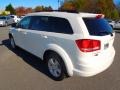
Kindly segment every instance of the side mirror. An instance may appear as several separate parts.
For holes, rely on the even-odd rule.
[[[10,26],[15,27],[16,27],[16,23],[14,23]]]

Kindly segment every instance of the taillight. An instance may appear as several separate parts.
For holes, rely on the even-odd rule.
[[[100,14],[96,16],[97,19],[104,18],[104,15],[102,14]]]
[[[98,40],[86,39],[82,39],[80,40],[76,40],[76,43],[79,49],[83,52],[92,52],[98,50],[100,50],[101,46],[101,42]]]

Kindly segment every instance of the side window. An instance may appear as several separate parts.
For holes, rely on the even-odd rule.
[[[8,16],[7,19],[8,20],[12,18]]]
[[[54,17],[50,17],[50,22],[52,27],[52,31],[58,33],[71,34],[73,34],[73,31],[71,26],[68,20],[63,18]]]
[[[50,27],[48,21],[49,23],[48,17],[44,16],[33,16],[32,19],[30,27],[30,29],[34,30],[45,31],[49,31]]]
[[[71,26],[68,20],[64,19],[65,18],[61,18],[46,16],[32,16],[31,22],[30,29],[35,30],[44,31],[51,32],[60,33],[69,34],[73,34],[73,31]]]
[[[7,17],[4,17],[5,20],[7,20]]]
[[[18,28],[27,29],[29,28],[30,20],[31,22],[31,17],[26,17],[24,18],[19,22],[17,26]]]
[[[9,19],[9,17],[5,17],[7,18],[8,21]]]

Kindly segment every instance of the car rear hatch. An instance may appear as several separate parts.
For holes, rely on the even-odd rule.
[[[98,52],[98,51],[100,52],[109,51],[112,47],[113,49],[113,45],[115,34],[112,29],[108,22],[104,19],[104,16],[100,14],[99,16],[99,14],[94,17],[83,17],[83,20],[88,31],[89,35],[82,40],[84,40],[83,45],[79,46],[80,49],[82,46],[83,50],[81,49],[82,52]],[[84,45],[87,44],[89,45]],[[85,50],[84,48],[85,46]]]

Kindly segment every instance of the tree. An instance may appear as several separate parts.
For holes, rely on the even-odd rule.
[[[44,10],[44,6],[36,6],[34,9],[35,12],[39,12]]]
[[[34,9],[35,12],[48,11],[52,11],[53,10],[51,6],[46,7],[44,6],[36,6]]]
[[[119,17],[118,13],[119,15],[119,13],[115,7],[113,3],[113,0],[65,0],[62,6],[60,7],[63,9],[71,9],[72,6],[74,6],[77,11],[82,12],[80,11],[84,12],[97,13],[101,13],[106,14],[104,15],[108,18],[110,18],[114,19]]]
[[[34,12],[33,11],[33,9],[31,8],[26,8],[26,14]]]
[[[118,11],[115,9],[114,9],[111,14],[111,18],[116,19],[120,19]]]
[[[84,11],[83,8],[85,4],[86,0],[74,0],[76,1],[72,0],[74,1],[77,8],[77,11]],[[89,7],[89,6],[88,5],[88,7]]]
[[[112,0],[98,0],[96,4],[97,6],[96,13],[101,13],[106,14],[104,15],[108,18],[110,18],[114,19],[119,17],[119,15],[117,14],[119,14],[114,5]]]
[[[96,1],[94,0],[86,0],[88,1],[84,1],[82,6],[81,9],[78,9],[85,12],[95,13],[96,7]]]
[[[94,3],[93,0],[65,0],[65,1],[61,7],[61,9],[67,10],[65,9],[70,10],[82,11],[87,12],[91,12],[92,9],[92,13],[94,9],[93,9],[95,5],[95,1]]]
[[[7,5],[5,9],[6,11],[10,11],[10,14],[16,14],[15,10],[12,5],[13,4],[8,4],[10,5]]]
[[[33,11],[33,9],[31,8],[26,8],[22,6],[17,8],[16,9],[16,14],[19,16],[25,15],[26,14],[34,12]]]
[[[60,8],[60,10],[76,10],[76,7],[74,2],[70,1],[68,1],[64,2],[64,3]]]
[[[51,6],[47,6],[49,7],[44,7],[44,11],[52,11],[53,10]]]
[[[26,8],[21,6],[21,7],[16,8],[16,14],[19,16],[25,15],[26,13]]]

